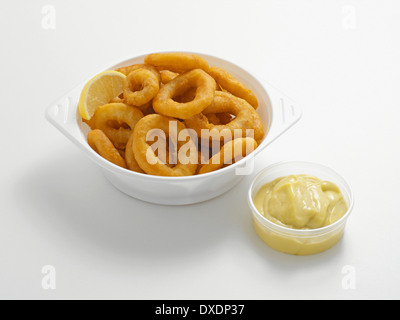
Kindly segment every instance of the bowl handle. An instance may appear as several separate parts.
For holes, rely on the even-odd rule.
[[[273,86],[265,81],[260,81],[267,91],[272,104],[274,121],[272,126],[266,138],[269,144],[275,140],[293,126],[301,119],[302,115],[302,111],[299,105],[291,98],[278,89]]]
[[[68,138],[78,146],[82,146],[81,142],[83,138],[82,132],[81,132],[77,122],[77,101],[72,97],[76,96],[75,94],[75,90],[72,90],[71,93],[64,96],[56,102],[52,104],[46,108],[45,115],[46,119],[60,131]]]

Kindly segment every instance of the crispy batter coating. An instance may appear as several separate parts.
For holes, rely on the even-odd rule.
[[[122,103],[113,103],[105,105],[98,108],[91,122],[92,129],[101,129],[112,142],[117,149],[124,149],[137,122],[143,117],[143,113],[139,109]]]
[[[124,99],[127,104],[140,108],[143,111],[147,109],[151,101],[157,94],[159,90],[159,82],[156,76],[150,71],[146,69],[140,68],[129,73],[124,81],[123,86],[123,91]]]
[[[196,173],[197,165],[197,152],[194,156],[194,159],[189,159],[188,163],[183,163],[182,159],[183,157],[180,153],[182,147],[188,144],[186,147],[194,148],[196,151],[196,146],[192,140],[187,141],[175,141],[177,148],[177,164],[172,168],[160,160],[147,141],[147,136],[152,129],[160,130],[165,133],[166,137],[171,138],[170,125],[171,124],[177,128],[177,136],[181,135],[186,129],[183,123],[175,119],[156,114],[152,114],[144,117],[135,126],[133,137],[133,153],[140,167],[148,174],[162,176],[184,176],[193,175]]]
[[[161,88],[153,101],[153,108],[158,113],[167,116],[182,119],[187,119],[201,112],[210,105],[213,100],[216,87],[216,84],[214,79],[201,69],[195,69],[179,76],[170,81]],[[188,102],[179,102],[174,100],[174,97],[180,96],[193,88],[196,88],[194,99]]]
[[[169,82],[178,76],[179,76],[179,73],[176,73],[169,70],[162,70],[160,71],[161,81],[164,85],[165,84]]]
[[[209,160],[206,164],[202,165],[197,174],[202,174],[214,171],[220,169],[225,165],[236,161],[240,158],[244,157],[248,155],[256,149],[258,145],[254,139],[250,138],[238,138],[225,143],[219,152],[211,158]]]
[[[257,110],[258,105],[258,101],[253,92],[242,83],[235,78],[225,70],[219,67],[211,67],[208,72],[216,81],[223,89],[231,93],[236,96],[245,100]]]
[[[152,66],[145,64],[135,64],[130,66],[124,67],[122,67],[116,70],[117,71],[122,73],[126,75],[127,76],[133,71],[137,70],[138,69],[146,69],[150,71],[155,75],[159,82],[161,81],[161,77],[160,74],[157,69]]]
[[[209,66],[207,61],[201,57],[194,54],[174,52],[175,53],[156,53],[147,55],[144,60],[146,64],[154,66],[162,69],[169,70],[173,72],[181,73],[189,71],[195,69],[202,69],[205,71],[209,71]]]
[[[127,143],[125,151],[125,159],[127,166],[128,169],[139,173],[143,173],[145,172],[141,169],[134,156],[133,149],[133,132]]]
[[[104,133],[104,132],[98,129],[96,129],[89,132],[87,139],[88,139],[88,143],[92,149],[104,158],[114,164],[124,168],[127,168],[125,161],[117,150],[112,143]]]
[[[194,129],[199,136],[203,138],[201,129],[205,129],[209,130],[211,140],[221,140],[227,137],[231,140],[235,137],[235,130],[241,129],[243,138],[247,133],[247,129],[254,129],[254,139],[259,143],[264,136],[264,128],[260,117],[252,106],[251,106],[244,100],[225,92],[217,91],[211,105],[205,109],[202,113],[185,120],[185,125],[189,128]],[[236,116],[230,122],[224,125],[215,125],[209,122],[206,116],[204,116],[210,113],[212,114],[219,113],[228,113]]]

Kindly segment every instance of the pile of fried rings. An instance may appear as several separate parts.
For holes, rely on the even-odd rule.
[[[206,60],[194,54],[180,53],[155,53],[145,56],[144,63],[120,68],[116,70],[126,75],[123,87],[123,93],[105,105],[98,108],[94,115],[87,123],[92,128],[88,135],[88,143],[99,155],[119,166],[140,173],[162,176],[186,176],[211,172],[233,163],[238,156],[244,157],[258,146],[264,136],[263,124],[257,112],[258,102],[252,91],[225,70],[216,66],[210,67]],[[183,144],[178,141],[174,141],[175,150],[168,149],[169,143],[171,121],[175,121],[177,133],[189,129],[197,133],[197,139],[191,147],[197,148],[196,161],[180,161],[178,156],[171,162],[171,154],[179,152]],[[148,140],[148,132],[153,129],[162,129],[166,135],[166,150],[163,156],[159,150],[153,150]],[[203,138],[202,133],[204,129],[208,130],[208,136]],[[231,138],[227,141],[224,132],[230,134]],[[215,151],[215,142],[219,146]],[[232,160],[229,164],[226,159]],[[246,135],[251,131],[251,136]]]

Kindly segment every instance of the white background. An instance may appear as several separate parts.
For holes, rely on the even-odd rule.
[[[120,0],[106,1],[7,0],[0,3],[1,66],[0,249],[0,298],[55,299],[73,298],[186,299],[400,299],[399,203],[400,123],[400,1],[280,0],[124,1]],[[283,160],[310,160],[331,166],[347,178],[355,193],[356,203],[341,242],[329,251],[309,257],[296,257],[275,252],[264,244],[253,231],[246,195],[252,176],[247,177],[227,194],[211,201],[191,206],[169,207],[148,204],[125,196],[110,185],[85,155],[44,119],[45,108],[78,84],[115,62],[142,53],[166,50],[198,51],[222,57],[257,72],[267,81],[297,101],[305,113],[299,123],[257,157],[257,171],[270,164]],[[42,285],[42,268],[48,264],[56,269],[56,290],[43,290]],[[43,28],[43,7],[47,5],[53,6],[56,14],[55,30]],[[349,269],[352,273],[355,287],[345,286]]]

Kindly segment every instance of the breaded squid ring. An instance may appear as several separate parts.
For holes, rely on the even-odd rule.
[[[187,119],[201,112],[210,105],[213,100],[216,87],[216,84],[214,79],[201,69],[194,69],[175,78],[163,86],[153,100],[153,108],[158,113],[167,116],[182,119]],[[194,100],[188,102],[182,103],[173,100],[174,97],[181,95],[193,88],[197,88]]]
[[[197,174],[202,174],[218,170],[222,168],[225,164],[230,164],[234,161],[239,157],[244,157],[248,155],[255,150],[258,146],[257,142],[251,138],[238,138],[225,143],[219,152],[211,158],[209,160],[206,164],[202,165]]]
[[[141,169],[134,156],[133,149],[133,131],[126,145],[125,154],[125,159],[127,167],[129,170],[134,171],[139,173],[143,173],[145,172]]]
[[[135,126],[132,146],[135,157],[140,167],[148,174],[160,176],[187,176],[195,174],[197,167],[197,154],[194,155],[194,159],[190,159],[189,163],[185,164],[182,163],[179,156],[179,150],[184,144],[189,143],[196,151],[196,146],[192,140],[182,142],[178,140],[177,142],[177,151],[178,155],[177,160],[177,164],[172,168],[160,161],[147,141],[147,136],[150,131],[154,129],[159,129],[163,131],[167,137],[171,138],[170,133],[170,121],[172,125],[176,125],[178,138],[180,133],[186,129],[184,124],[175,119],[156,114],[152,114],[144,117]]]
[[[140,108],[142,111],[148,108],[151,100],[155,97],[159,90],[159,82],[156,76],[150,71],[146,69],[141,68],[130,72],[128,76],[124,79],[123,86],[123,91],[124,99],[127,104]]]
[[[104,133],[104,132],[98,129],[96,129],[89,132],[87,139],[89,144],[91,148],[101,156],[112,163],[121,167],[125,168],[127,167],[125,161],[109,139]]]
[[[231,93],[236,96],[245,100],[257,110],[258,105],[258,101],[253,92],[242,83],[235,78],[225,70],[219,67],[211,67],[208,72],[223,89]]]
[[[209,66],[207,61],[198,55],[186,53],[153,53],[155,54],[150,54],[145,57],[144,61],[146,64],[154,66],[161,69],[164,69],[179,73],[183,73],[195,69],[202,69],[205,71],[209,71]]]
[[[112,142],[117,149],[125,149],[126,143],[128,142],[129,138],[133,132],[133,129],[137,122],[143,117],[143,113],[139,109],[122,103],[111,103],[100,107],[97,109],[92,122],[91,120],[92,129],[101,129]],[[118,124],[117,128],[111,125],[114,123]]]
[[[137,70],[138,69],[146,69],[152,72],[157,78],[160,83],[161,79],[161,76],[157,69],[152,66],[145,64],[135,64],[130,66],[124,67],[122,67],[116,70],[117,71],[122,73],[126,75],[127,76],[133,71]]]
[[[185,120],[185,126],[195,130],[199,137],[202,137],[201,129],[207,129],[209,132],[211,140],[218,140],[222,141],[226,135],[230,136],[231,141],[235,136],[235,130],[240,129],[242,132],[242,137],[247,137],[246,129],[254,129],[254,139],[259,143],[264,136],[264,128],[260,117],[253,107],[244,100],[225,92],[216,91],[214,99],[211,105],[205,109],[202,113]],[[229,113],[235,116],[230,122],[224,125],[215,125],[210,123],[205,115],[210,113]]]
[[[178,76],[179,76],[179,74],[171,71],[169,70],[162,70],[160,71],[161,81],[164,85],[165,84],[169,82]]]
[[[128,169],[139,173],[145,173],[141,168],[136,160],[134,156],[133,149],[133,134],[132,134],[126,146],[125,155],[125,159]],[[166,146],[165,150],[161,150],[161,152],[165,152],[164,157],[166,160],[169,159],[169,153]],[[170,166],[169,164],[166,165]],[[165,140],[164,143],[166,143]]]

